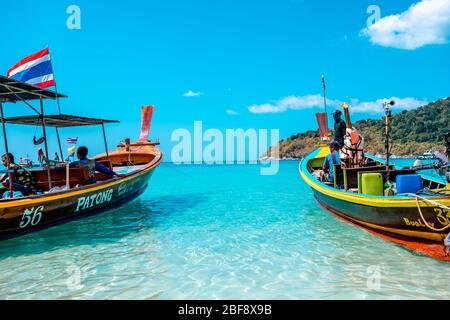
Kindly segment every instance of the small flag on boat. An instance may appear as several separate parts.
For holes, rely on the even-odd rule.
[[[72,146],[74,147],[71,147],[67,149],[69,156],[71,156],[75,153],[76,147],[77,146]]]
[[[15,80],[24,82],[44,89],[48,87],[55,86],[54,76],[50,58],[49,48],[45,49],[25,58],[8,70],[7,77]]]
[[[38,148],[38,160],[41,164],[45,162],[46,162],[46,158],[44,153],[42,149],[40,148]]]
[[[70,137],[66,139],[66,143],[69,144],[77,144],[78,138],[79,137],[72,138]]]
[[[35,138],[37,137],[33,137],[33,141],[34,145],[40,145],[45,142],[45,138],[43,137],[42,137],[38,139]]]

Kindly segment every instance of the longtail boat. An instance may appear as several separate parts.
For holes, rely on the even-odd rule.
[[[376,235],[414,251],[441,260],[450,261],[450,193],[448,155],[446,161],[415,167],[399,168],[389,163],[390,113],[389,104],[385,103],[386,115],[386,159],[381,159],[369,154],[365,154],[360,164],[353,167],[334,164],[334,173],[333,182],[321,181],[319,173],[324,163],[326,156],[330,154],[328,128],[324,128],[326,113],[317,114],[321,138],[316,149],[301,160],[299,167],[300,176],[312,189],[316,200],[321,207],[342,220],[363,228]],[[409,177],[419,182],[420,187],[413,192],[394,192],[396,188],[390,188],[392,182],[408,181]],[[434,169],[441,170],[440,175],[432,176],[424,169]],[[409,184],[405,188],[412,188]]]
[[[89,174],[86,168],[70,168],[68,163],[52,166],[49,161],[45,168],[32,169],[28,171],[33,175],[42,193],[14,198],[0,199],[0,239],[10,238],[75,219],[116,208],[120,205],[130,201],[142,194],[148,186],[149,180],[157,166],[161,163],[163,156],[162,152],[157,148],[158,142],[150,142],[148,139],[154,107],[142,107],[142,126],[139,140],[131,144],[129,138],[118,145],[116,150],[108,151],[104,125],[119,121],[81,117],[61,114],[53,115],[44,114],[43,100],[62,98],[66,96],[21,82],[0,76],[0,113],[6,152],[8,152],[6,129],[6,124],[34,125],[38,123],[43,127],[46,157],[48,160],[48,150],[46,128],[52,127],[56,129],[62,159],[62,151],[58,129],[63,128],[93,125],[102,126],[106,152],[90,158],[124,175],[119,177],[100,173],[96,173],[96,183],[89,184]],[[37,115],[5,118],[3,104],[8,102],[23,102],[37,113]],[[27,101],[38,100],[40,104],[40,112]],[[12,170],[5,170],[13,180]]]

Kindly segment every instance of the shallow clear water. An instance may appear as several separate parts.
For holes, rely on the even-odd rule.
[[[297,168],[298,162],[281,162],[280,171],[276,176],[261,176],[258,165],[213,166],[179,166],[164,164],[157,169],[145,194],[121,208],[18,238],[0,242],[0,299],[350,299],[424,299],[450,299],[450,283],[447,279],[449,264],[421,256],[337,219],[321,209],[313,199],[312,191],[300,180]]]

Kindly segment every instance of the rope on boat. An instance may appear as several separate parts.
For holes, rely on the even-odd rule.
[[[406,193],[406,195],[415,197],[418,210],[421,218],[426,226],[430,229],[437,232],[441,232],[446,230],[450,228],[450,224],[440,229],[435,228],[428,223],[425,219],[422,212],[419,201],[419,199],[425,202],[427,202],[431,204],[444,210],[450,211],[450,207],[441,204],[437,202],[420,196],[416,194]]]

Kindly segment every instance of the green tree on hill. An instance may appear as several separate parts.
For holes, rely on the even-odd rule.
[[[443,137],[450,128],[450,98],[445,98],[414,110],[404,111],[392,115],[392,130],[391,134],[392,142],[392,154],[399,156],[411,156],[421,154],[427,150],[444,151]],[[319,142],[319,131],[309,131],[294,135],[279,143],[280,151],[280,158],[301,158],[313,150]],[[384,147],[385,121],[383,117],[381,120],[370,119],[357,121],[354,125],[364,137],[365,141],[365,151],[372,154],[381,153],[385,152]],[[267,154],[270,155],[270,149]]]

